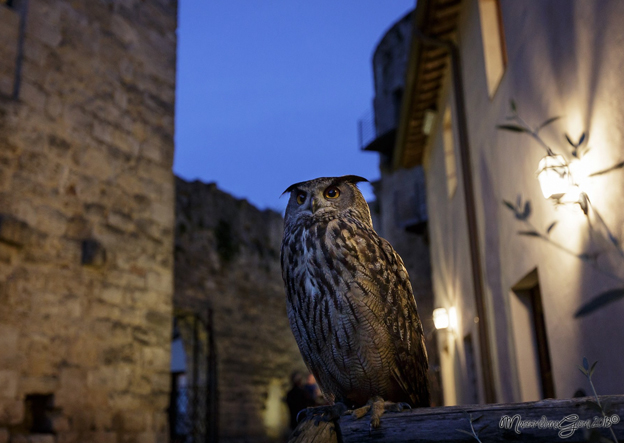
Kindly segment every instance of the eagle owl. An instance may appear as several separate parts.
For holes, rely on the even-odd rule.
[[[285,192],[291,192],[285,215],[284,234],[281,249],[281,264],[287,299],[288,316],[292,330],[304,360],[329,401],[343,403],[348,407],[361,407],[366,404],[373,405],[371,399],[429,407],[427,376],[428,364],[423,332],[410,282],[402,260],[389,243],[374,231],[368,205],[355,184],[366,179],[350,175],[339,177],[324,177],[291,185]]]

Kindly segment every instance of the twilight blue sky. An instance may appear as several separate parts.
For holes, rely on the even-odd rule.
[[[293,183],[321,176],[356,174],[373,180],[379,177],[377,154],[360,152],[357,145],[357,120],[372,107],[373,85],[371,58],[376,44],[389,27],[415,5],[414,0],[321,0],[309,1],[287,0],[181,0],[179,4],[178,57],[174,173],[188,180],[199,179],[205,182],[217,182],[219,188],[263,208],[284,209],[288,198],[279,198],[284,189]],[[372,196],[370,188],[364,184],[363,189],[367,197]]]

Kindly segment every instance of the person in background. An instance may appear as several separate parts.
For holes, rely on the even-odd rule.
[[[307,395],[312,402],[313,406],[321,405],[326,404],[326,402],[316,381],[314,375],[310,374],[307,377],[306,383],[304,387]]]
[[[306,378],[302,372],[298,371],[294,371],[291,375],[292,388],[288,392],[286,398],[286,402],[288,406],[290,415],[290,426],[293,431],[297,425],[297,416],[300,411],[305,408],[318,405],[317,404],[312,396],[312,391],[309,390],[307,384],[305,384]]]

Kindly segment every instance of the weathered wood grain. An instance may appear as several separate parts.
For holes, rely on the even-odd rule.
[[[589,420],[592,424],[596,418],[601,418],[601,413],[592,407],[593,397],[570,399],[549,399],[536,402],[505,404],[471,405],[433,408],[423,408],[405,412],[384,414],[380,429],[369,430],[368,416],[358,421],[349,416],[342,417],[337,425],[340,429],[332,429],[334,423],[321,423],[316,427],[313,422],[303,423],[297,430],[301,432],[288,443],[317,443],[334,442],[338,443],[397,442],[477,442],[475,438],[457,430],[471,431],[467,414],[472,414],[473,419],[482,416],[473,424],[481,442],[515,441],[546,442],[577,442],[586,441],[584,429],[578,429],[566,438],[562,438],[557,434],[562,430],[536,427],[520,429],[520,433],[516,433],[514,429],[501,429],[500,424],[502,417],[519,415],[522,421],[533,420],[539,421],[543,417],[552,421],[560,421],[571,415],[578,415],[577,425],[580,421]],[[617,416],[616,421],[624,417],[624,394],[614,396],[600,396],[601,403],[609,402],[608,417]],[[613,424],[613,429],[619,441],[624,442],[624,421]],[[602,436],[612,439],[610,432],[607,428],[596,428]],[[567,421],[562,426],[571,425],[571,421]]]
[[[340,443],[341,441],[337,431],[337,424],[330,422],[320,422],[317,426],[312,419],[299,424],[299,425],[291,435],[288,443]]]

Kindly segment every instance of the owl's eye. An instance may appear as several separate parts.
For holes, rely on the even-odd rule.
[[[305,202],[306,198],[306,193],[301,192],[297,194],[296,200],[299,205],[303,204]]]
[[[339,189],[335,186],[329,186],[324,192],[324,197],[329,199],[333,199],[337,198],[340,194],[340,193]]]

